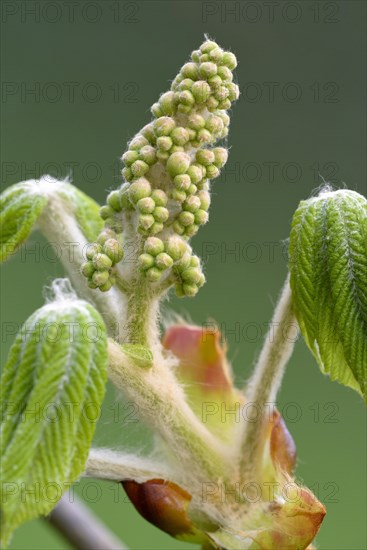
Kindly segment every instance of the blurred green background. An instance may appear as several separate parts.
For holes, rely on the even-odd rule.
[[[150,1],[126,2],[102,0],[93,2],[2,2],[2,185],[8,185],[46,173],[61,177],[72,175],[75,184],[99,201],[119,182],[118,161],[128,139],[150,120],[149,108],[207,34],[238,55],[237,78],[243,94],[234,109],[229,142],[231,150],[227,168],[215,183],[210,223],[200,231],[193,244],[206,263],[207,283],[194,300],[171,299],[166,306],[200,324],[215,318],[226,336],[238,383],[243,384],[249,376],[286,273],[286,244],[293,212],[301,199],[306,198],[325,180],[366,194],[365,137],[365,3],[361,1],[246,2]],[[298,448],[298,478],[313,490],[329,510],[316,542],[321,550],[366,549],[366,476],[366,418],[363,403],[357,395],[322,376],[303,342],[299,342],[282,386],[279,403]],[[26,248],[2,268],[2,361],[6,358],[13,332],[42,302],[42,287],[63,271],[39,235],[33,234]],[[78,484],[76,491],[131,549],[184,549],[192,546],[173,540],[140,518],[116,485],[88,480]],[[97,445],[146,447],[143,428],[120,397],[120,423],[113,422],[117,397],[110,387],[96,435]],[[44,521],[33,521],[16,531],[11,549],[69,548]]]

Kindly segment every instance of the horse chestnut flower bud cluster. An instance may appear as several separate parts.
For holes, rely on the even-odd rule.
[[[173,81],[170,90],[162,95],[152,107],[153,121],[146,125],[130,142],[122,158],[124,165],[122,172],[125,182],[121,187],[108,195],[107,204],[100,209],[107,228],[126,237],[125,232],[130,232],[130,238],[138,238],[138,264],[141,275],[145,277],[149,284],[160,284],[171,281],[178,296],[193,296],[205,281],[199,259],[192,255],[191,247],[187,243],[208,220],[210,201],[210,181],[218,176],[228,157],[227,148],[214,145],[227,137],[230,119],[227,112],[239,95],[239,88],[233,81],[233,70],[237,64],[234,54],[222,50],[215,42],[208,40],[197,50],[192,53],[190,62],[186,63]],[[106,283],[99,284],[100,277],[93,273],[91,283],[103,291]],[[173,248],[182,252],[180,257],[169,252]],[[87,278],[92,267],[85,269]],[[110,268],[102,268],[104,273]]]
[[[105,229],[99,236],[96,243],[89,245],[86,252],[87,260],[82,266],[82,273],[88,280],[88,286],[93,289],[97,288],[103,292],[109,291],[115,282],[114,271],[114,265],[121,261],[124,255],[124,252],[115,232],[110,229]]]

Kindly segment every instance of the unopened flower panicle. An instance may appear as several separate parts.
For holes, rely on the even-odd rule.
[[[239,88],[233,81],[232,71],[237,64],[234,54],[222,50],[215,42],[207,40],[200,49],[192,53],[191,60],[183,66],[171,85],[171,90],[163,94],[151,109],[154,120],[143,128],[131,141],[122,158],[124,165],[122,173],[126,181],[121,187],[108,195],[107,204],[101,208],[101,215],[105,222],[106,227],[118,234],[123,232],[126,226],[131,224],[141,236],[141,251],[138,261],[139,268],[150,283],[156,283],[164,277],[172,281],[179,296],[194,296],[205,281],[198,258],[194,256],[187,242],[209,218],[208,211],[210,204],[210,180],[217,177],[227,160],[228,152],[224,147],[211,147],[219,140],[226,138],[230,119],[227,112],[239,95]],[[106,259],[95,256],[82,268],[91,283],[101,290],[108,290],[108,286],[113,284],[113,270]]]

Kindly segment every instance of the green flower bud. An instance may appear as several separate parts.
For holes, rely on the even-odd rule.
[[[102,247],[100,244],[96,243],[92,243],[92,244],[87,245],[86,254],[87,259],[92,260],[93,260],[94,256],[102,251]]]
[[[206,223],[207,223],[209,217],[208,212],[202,209],[200,209],[196,211],[194,216],[194,220],[197,225],[203,225]]]
[[[181,102],[178,106],[178,113],[187,115],[192,112],[193,106],[189,105],[186,105],[182,103]]]
[[[205,191],[200,191],[198,194],[198,196],[200,200],[200,209],[206,211],[208,210],[210,206],[211,198],[209,192]]]
[[[200,58],[201,52],[200,50],[194,50],[191,55],[191,59],[196,63],[198,63]]]
[[[215,62],[216,63],[218,63],[222,61],[224,55],[224,51],[219,47],[218,47],[211,50],[210,50],[209,54],[209,58]]]
[[[218,107],[219,103],[215,98],[214,96],[210,96],[207,101],[206,104],[207,108],[209,112],[214,112]]]
[[[186,144],[189,140],[189,134],[187,130],[183,127],[176,127],[172,132],[170,136],[174,144],[177,145],[181,146]]]
[[[100,234],[97,238],[97,242],[101,245],[105,245],[103,244],[109,239],[115,239],[116,237],[116,235],[114,231],[110,229],[105,228]]]
[[[190,249],[186,251],[176,265],[178,272],[180,273],[190,267],[191,257],[191,249]]]
[[[223,110],[229,110],[231,107],[231,101],[228,99],[224,99],[222,102],[221,100],[218,106],[218,109]]]
[[[193,129],[197,131],[198,130],[205,127],[205,120],[201,115],[195,114],[191,114],[188,120],[188,126]]]
[[[122,208],[120,200],[120,194],[118,190],[113,190],[107,197],[107,204],[117,212],[121,212]]]
[[[188,191],[187,189],[187,194],[191,195],[195,195],[197,191],[197,186],[195,184],[191,184],[189,187]]]
[[[181,276],[183,281],[189,284],[193,284],[196,285],[199,281],[201,277],[201,271],[199,268],[195,267],[191,267],[182,272]]]
[[[99,286],[99,290],[103,292],[107,292],[108,291],[112,288],[113,284],[111,280],[107,280],[103,285]]]
[[[200,208],[201,204],[200,198],[194,195],[190,195],[185,201],[182,206],[183,210],[194,213]]]
[[[201,275],[200,279],[198,283],[198,287],[200,288],[201,287],[205,284],[206,280],[206,279],[203,273],[201,273]]]
[[[217,66],[215,63],[209,62],[203,62],[199,67],[199,72],[201,77],[205,79],[211,78],[217,74]]]
[[[190,212],[186,211],[184,211],[180,213],[178,219],[182,226],[187,227],[193,224],[195,220],[194,216],[195,215]]]
[[[185,233],[185,237],[190,238],[194,236],[198,231],[199,229],[198,225],[193,224],[193,225],[190,226],[186,228]]]
[[[166,206],[168,199],[166,194],[163,190],[157,189],[152,192],[151,197],[154,201],[156,206]]]
[[[187,250],[187,245],[181,238],[173,236],[168,241],[166,245],[166,250],[169,255],[173,260],[173,261],[177,261],[180,260]]]
[[[137,160],[132,164],[130,168],[134,177],[140,177],[144,175],[149,169],[149,165],[143,161],[141,160]]]
[[[175,94],[172,90],[161,95],[159,102],[160,109],[164,115],[174,115],[176,111],[176,103]]]
[[[214,164],[220,168],[226,164],[228,157],[228,151],[224,148],[219,147],[214,149],[213,150],[214,155],[215,161],[214,159]]]
[[[191,285],[186,283],[182,285],[183,291],[185,295],[186,296],[190,297],[194,297],[197,293],[198,291],[198,287],[195,285]]]
[[[220,116],[212,115],[207,119],[206,123],[206,127],[208,131],[217,134],[223,131],[224,125],[223,121]]]
[[[224,82],[231,82],[233,79],[233,75],[231,71],[228,67],[224,66],[220,66],[219,68],[218,66],[218,74]]]
[[[154,266],[155,261],[153,256],[152,255],[147,253],[144,253],[139,256],[138,261],[139,266],[142,270],[146,270]]]
[[[216,89],[215,94],[214,94],[216,99],[220,102],[221,102],[226,99],[229,95],[229,91],[228,88],[223,85]]]
[[[190,90],[192,87],[194,83],[194,81],[193,80],[189,78],[186,78],[182,80],[179,85],[179,89],[181,92],[186,90]]]
[[[109,257],[113,264],[115,264],[121,261],[124,255],[124,252],[122,247],[118,241],[115,239],[111,238],[107,240],[106,241],[103,246],[103,252]]]
[[[223,82],[221,78],[217,75],[215,75],[208,79],[208,83],[209,83],[213,91],[217,89],[221,86],[223,86]]]
[[[218,111],[217,116],[221,118],[224,124],[224,126],[229,126],[230,122],[230,118],[228,114],[224,112]]]
[[[163,113],[158,102],[157,102],[153,104],[151,108],[151,111],[154,117],[157,118],[161,117]]]
[[[132,150],[136,150],[136,151],[140,150],[143,146],[148,145],[148,141],[143,135],[139,134],[133,138],[129,144],[129,149]]]
[[[126,167],[122,169],[121,173],[125,180],[129,182],[133,179],[133,175],[131,169]]]
[[[187,174],[179,174],[181,175],[177,175],[174,179],[174,184],[177,189],[186,191],[190,187],[191,181],[190,176]]]
[[[185,151],[184,147],[176,145],[173,145],[170,151],[170,153],[179,152],[183,152]]]
[[[160,233],[162,230],[163,232],[164,227],[163,223],[157,221],[151,226],[150,231],[150,233],[153,235]]]
[[[171,90],[173,91],[177,90],[178,87],[180,83],[183,79],[183,76],[179,73],[174,79],[172,82],[171,86]]]
[[[237,60],[235,55],[231,52],[225,52],[221,61],[223,65],[227,67],[231,70],[235,69],[237,65]]]
[[[109,277],[109,273],[106,269],[105,271],[95,271],[93,275],[92,276],[92,281],[95,285],[99,287],[103,285],[108,281]]]
[[[115,211],[109,206],[105,206],[107,205],[100,207],[100,212],[99,212],[102,219],[106,220],[106,219],[114,216],[115,215]]]
[[[200,258],[198,256],[194,255],[191,258],[190,263],[190,267],[200,267]]]
[[[239,87],[235,84],[231,82],[227,84],[228,94],[228,98],[230,101],[234,101],[238,99],[240,94],[239,89]]]
[[[155,208],[153,212],[153,215],[156,221],[159,222],[163,223],[167,221],[169,217],[169,212],[167,208],[158,206],[158,207]]]
[[[144,230],[148,230],[154,223],[155,222],[154,217],[150,214],[144,214],[139,217],[139,224]]]
[[[206,166],[210,164],[214,164],[215,156],[212,150],[206,149],[201,149],[197,151],[196,156],[196,161],[200,164]]]
[[[206,167],[206,174],[207,178],[212,179],[217,178],[220,173],[218,167],[213,164]]]
[[[155,260],[156,265],[160,270],[164,270],[170,268],[173,264],[173,260],[169,254],[168,256],[168,254],[164,252],[159,254],[158,255]]]
[[[176,176],[176,175],[185,173],[190,165],[190,158],[187,154],[178,152],[172,154],[167,161],[167,170],[172,177]]]
[[[154,123],[150,123],[143,127],[142,131],[141,129],[141,134],[147,139],[150,144],[155,144],[156,138],[154,131]]]
[[[210,143],[212,140],[212,134],[206,129],[202,129],[198,131],[197,135],[197,139],[199,144],[204,143]]]
[[[191,142],[196,139],[196,131],[190,128],[188,128],[189,139]]]
[[[210,59],[208,54],[202,54],[199,59],[199,63],[201,63],[208,62]]]
[[[157,147],[162,150],[165,151],[169,151],[171,148],[173,144],[172,139],[168,136],[159,136],[157,140]]]
[[[162,162],[166,162],[168,159],[170,155],[170,153],[166,151],[160,150],[158,150],[156,154],[157,160],[161,161]]]
[[[189,90],[185,90],[179,93],[179,100],[181,104],[186,105],[192,107],[190,106],[194,105],[195,101],[194,95]]]
[[[187,196],[185,191],[177,189],[173,189],[171,192],[171,196],[172,200],[182,203],[186,198]]]
[[[120,194],[120,202],[122,206],[123,209],[131,209],[131,204],[129,198],[129,192],[128,194],[129,188],[129,184],[124,183],[119,190]]]
[[[81,269],[82,273],[85,277],[90,278],[93,274],[95,270],[95,269],[94,265],[92,261],[89,261],[82,264]]]
[[[99,253],[94,256],[93,261],[95,268],[102,271],[107,270],[112,267],[112,262],[111,260],[107,255],[102,253]]]
[[[146,272],[147,279],[151,282],[158,282],[162,275],[162,271],[156,267],[150,267]]]
[[[205,168],[200,164],[193,163],[188,169],[187,172],[190,178],[192,183],[195,184],[201,181],[205,175]]]
[[[193,95],[197,103],[202,104],[200,103],[205,103],[209,97],[211,93],[211,89],[209,84],[205,81],[201,80],[200,81],[196,81],[193,85],[191,89]]]
[[[156,237],[150,237],[145,241],[144,246],[144,252],[145,252],[153,256],[156,256],[161,253],[164,252],[164,245],[162,240]]]
[[[154,129],[156,136],[169,136],[172,131],[175,127],[175,122],[173,118],[166,116],[165,116],[158,118],[154,123]]]
[[[185,228],[177,219],[172,226],[174,231],[179,235],[183,235],[185,232]]]
[[[122,159],[126,166],[129,166],[138,159],[139,155],[137,151],[133,150],[128,150],[123,154]]]
[[[129,188],[129,197],[133,203],[137,203],[141,198],[149,197],[151,193],[151,187],[150,183],[147,179],[142,177],[132,183]]]
[[[150,145],[145,145],[140,151],[139,156],[140,160],[144,161],[149,166],[155,163],[156,161],[156,152],[154,147]]]
[[[97,289],[98,287],[99,286],[95,284],[92,280],[91,278],[87,283],[89,288],[93,289]]]
[[[181,74],[185,77],[183,78],[188,78],[192,80],[196,80],[198,77],[198,68],[196,64],[196,63],[189,62],[184,65],[181,69]]]
[[[200,51],[203,53],[208,53],[213,50],[219,47],[217,43],[213,41],[207,40],[200,46]]]

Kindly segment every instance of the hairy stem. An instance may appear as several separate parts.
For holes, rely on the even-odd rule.
[[[261,468],[261,458],[264,447],[264,433],[267,423],[266,406],[274,404],[278,390],[279,390],[286,365],[293,351],[295,340],[294,333],[298,327],[292,308],[291,290],[288,276],[275,311],[266,339],[246,391],[247,402],[253,404],[257,417],[247,423],[244,430],[241,454],[241,471],[250,480],[260,466]],[[289,333],[291,328],[293,334]]]
[[[87,285],[85,278],[81,273],[80,269],[82,264],[85,260],[83,253],[89,243],[78,226],[74,217],[65,206],[65,201],[54,192],[49,194],[49,201],[38,222],[38,228],[51,244],[56,247],[58,253],[61,261],[70,278],[72,283],[80,296],[94,303],[102,315],[110,334],[119,339],[120,329],[119,324],[123,302],[121,293],[118,289],[113,289],[108,293],[103,294],[99,291],[90,289]]]
[[[46,520],[77,550],[127,550],[126,547],[81,501],[74,496],[71,498],[70,493],[66,493],[61,499]]]
[[[124,331],[125,335],[124,341],[129,343],[145,345],[149,347],[159,342],[158,326],[159,302],[153,295],[149,285],[141,274],[137,274],[135,280],[132,284],[132,291],[127,298],[127,317],[126,326]]]
[[[168,468],[147,458],[143,458],[135,455],[113,451],[108,449],[92,449],[90,451],[86,466],[85,476],[101,479],[106,479],[119,482],[123,480],[132,479],[140,483],[153,479],[172,479],[171,473]]]
[[[116,343],[109,340],[109,377],[116,386],[138,405],[141,417],[158,432],[170,451],[173,460],[179,460],[183,468],[187,465],[187,475],[202,481],[221,479],[229,474],[230,468],[227,457],[228,453],[224,447],[206,428],[200,421],[186,402],[185,397],[170,368],[165,365],[163,356],[159,359],[159,351],[155,349],[153,367],[147,370],[140,368],[131,362]]]

